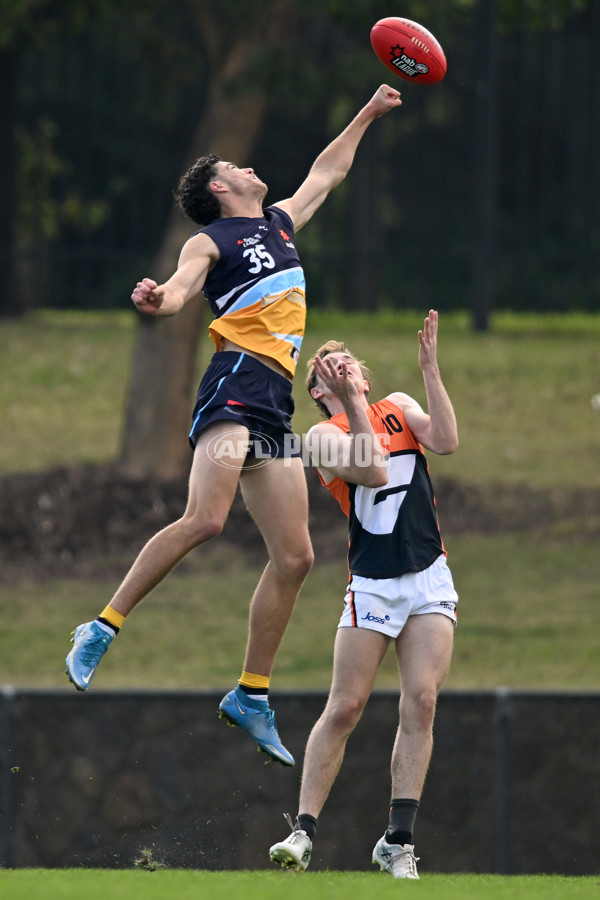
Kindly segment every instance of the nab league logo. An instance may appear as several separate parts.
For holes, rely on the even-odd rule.
[[[242,246],[245,248],[254,246],[260,242],[264,238],[259,234],[255,234],[254,236],[241,238],[237,242],[237,244]]]
[[[415,59],[409,56],[405,52],[405,48],[397,45],[390,49],[391,57],[391,63],[406,75],[413,77],[420,75],[427,74],[429,70],[428,66],[423,63],[417,63]]]

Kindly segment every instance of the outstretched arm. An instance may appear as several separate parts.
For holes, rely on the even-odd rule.
[[[181,252],[177,270],[164,284],[159,285],[151,279],[145,277],[136,286],[131,296],[132,301],[138,311],[155,316],[171,316],[180,311],[187,301],[198,294],[204,285],[209,270],[219,257],[219,251],[211,238],[203,234],[197,234],[187,241]]]
[[[328,145],[316,159],[305,180],[292,197],[275,204],[285,210],[291,217],[296,231],[306,224],[328,195],[346,176],[353,162],[356,150],[368,126],[376,119],[402,104],[399,91],[383,84],[371,99],[360,111],[343,132]]]
[[[425,319],[423,329],[418,332],[419,346],[419,361],[423,374],[427,399],[428,414],[411,398],[402,393],[393,393],[389,398],[403,409],[407,424],[417,439],[425,448],[442,455],[453,453],[458,448],[458,437],[456,420],[453,407],[442,381],[437,361],[438,312],[431,310]]]

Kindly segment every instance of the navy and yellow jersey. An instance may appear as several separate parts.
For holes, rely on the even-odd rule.
[[[209,325],[209,333],[219,351],[221,338],[228,339],[246,349],[274,359],[293,377],[295,372],[305,328],[306,311],[304,274],[294,244],[292,219],[281,209],[274,206],[265,209],[263,218],[233,217],[216,220],[199,232],[208,235],[218,247],[221,257],[206,278],[203,292],[216,319]]]
[[[444,551],[437,518],[435,499],[423,448],[407,426],[403,411],[388,398],[369,406],[368,416],[374,431],[389,454],[388,465],[388,484],[378,489],[348,483],[337,477],[325,485],[336,499],[349,519],[349,545],[348,558],[350,574],[374,578],[393,578],[409,572],[421,571],[429,567]],[[343,413],[332,417],[329,421],[348,434],[349,430],[347,417]]]

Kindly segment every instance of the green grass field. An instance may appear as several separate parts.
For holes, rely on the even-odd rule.
[[[519,688],[595,690],[599,688],[600,635],[596,623],[599,548],[594,540],[580,542],[563,560],[560,535],[545,534],[504,535],[496,539],[467,535],[451,540],[450,560],[461,597],[453,663],[444,687],[452,689],[494,688],[500,685]],[[241,559],[229,569],[226,586],[219,569],[224,562],[217,549],[206,567],[195,563],[190,573],[172,575],[132,614],[94,681],[98,688],[229,688],[239,674],[245,642],[248,598],[261,570]],[[62,663],[69,648],[68,631],[103,607],[113,584],[100,582],[76,583],[63,580],[0,585],[0,682],[26,687],[67,687]],[[315,566],[303,588],[276,662],[273,684],[275,689],[326,689],[330,679],[333,639],[346,578],[344,562]],[[378,689],[397,687],[394,656],[389,652],[375,684]]]
[[[493,492],[514,484],[542,490],[600,488],[600,412],[591,401],[600,391],[600,316],[497,316],[490,334],[472,335],[465,315],[441,316],[440,366],[457,411],[461,444],[454,456],[429,458],[432,477],[448,476]],[[587,513],[518,531],[444,535],[460,600],[454,659],[445,689],[517,688],[600,690],[600,632],[597,627],[600,515]],[[5,377],[0,384],[0,475],[113,459],[118,449],[136,318],[130,313],[39,313],[20,321],[5,322],[0,333],[0,349]],[[189,898],[263,900],[386,899],[409,893],[425,900],[565,900],[598,897],[599,877],[448,875],[422,874],[420,881],[401,884],[377,872],[190,871],[176,870],[143,871],[128,869],[0,869],[0,896],[15,900],[107,900],[185,900]],[[239,674],[245,642],[248,600],[263,563],[241,555],[233,561],[222,543],[198,550],[133,613],[95,679],[97,688],[230,688]],[[0,581],[0,683],[31,688],[69,688],[63,669],[71,629],[101,611],[117,584],[115,576],[85,581],[60,579]],[[317,564],[307,579],[276,662],[273,689],[328,689],[333,640],[346,578],[343,546],[338,561]],[[313,313],[302,358],[329,337],[343,338],[373,368],[375,397],[400,387],[422,401],[422,382],[416,359],[420,315],[383,313],[373,317]],[[302,433],[315,419],[315,412],[298,383],[296,430]],[[389,653],[378,676],[377,689],[398,687],[393,655]],[[128,566],[130,558],[110,561],[112,572]],[[201,367],[211,348],[203,341]]]
[[[457,410],[461,445],[452,457],[430,457],[431,479],[444,475],[500,491],[503,485],[521,484],[538,489],[600,487],[600,413],[590,401],[600,392],[600,316],[496,316],[490,334],[473,335],[464,314],[440,316],[439,354],[442,373]],[[597,618],[600,516],[588,514],[526,530],[498,534],[444,534],[460,601],[455,656],[446,688],[488,688],[599,689],[600,641]],[[6,321],[0,331],[0,350],[5,376],[0,385],[1,422],[0,474],[113,458],[118,448],[136,318],[131,313],[39,312],[21,321]],[[223,579],[224,553],[218,542],[191,555],[185,566],[164,581],[131,617],[96,678],[97,687],[228,688],[239,673],[245,640],[248,601],[263,562],[242,557],[227,566],[227,579]],[[0,583],[0,682],[27,687],[67,686],[62,666],[71,629],[103,608],[116,586],[115,579],[81,582],[22,579],[19,583]],[[375,374],[374,397],[400,387],[422,401],[422,381],[417,362],[416,332],[423,319],[415,314],[386,312],[373,316],[313,312],[304,345],[303,360],[326,338],[337,336],[368,361]],[[305,584],[277,661],[274,688],[327,688],[330,677],[332,642],[346,579],[344,548],[340,547],[340,562],[316,565]],[[295,391],[297,402],[296,431],[304,431],[316,418],[300,380]],[[379,688],[396,687],[395,667],[390,653],[377,680]],[[202,653],[197,652],[198,633],[194,623],[202,620]],[[210,351],[207,338],[202,344],[202,367]]]
[[[242,897],[246,900],[280,900],[283,894],[287,900],[342,900],[350,896],[355,900],[390,900],[401,895],[428,900],[479,900],[483,896],[488,900],[589,900],[597,897],[600,883],[597,877],[566,878],[557,876],[433,875],[422,876],[419,881],[401,883],[384,874],[345,872],[288,873],[284,872],[200,872],[177,870],[148,873],[139,871],[67,870],[40,870],[0,871],[0,893],[9,900],[79,900],[83,895],[88,900],[168,900],[175,898],[179,900],[217,900]]]
[[[457,455],[436,459],[434,471],[478,483],[503,482],[548,487],[559,481],[566,485],[600,485],[597,449],[600,441],[600,411],[593,409],[590,401],[600,392],[598,353],[600,315],[554,315],[542,316],[498,314],[489,333],[473,334],[465,313],[440,314],[439,364],[457,413],[461,445]],[[39,312],[22,320],[2,322],[0,349],[4,377],[0,383],[0,407],[3,425],[0,447],[0,473],[23,471],[82,461],[102,461],[115,457],[119,443],[136,321],[131,312]],[[422,315],[400,312],[352,315],[311,311],[298,372],[302,373],[310,353],[327,338],[342,339],[371,366],[375,377],[373,397],[400,389],[423,401],[423,382],[417,362],[417,329],[422,325]],[[296,405],[295,430],[303,433],[315,420],[315,410],[303,387],[300,373],[295,388]],[[199,372],[203,369],[213,348],[207,336],[200,344]]]

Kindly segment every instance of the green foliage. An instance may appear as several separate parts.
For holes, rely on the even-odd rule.
[[[86,29],[101,23],[116,8],[127,14],[137,5],[135,0],[88,0],[84,3],[79,0],[63,0],[59,3],[52,0],[0,0],[0,49],[31,46],[40,47],[60,33],[79,35]]]
[[[36,130],[33,134],[23,127],[18,127],[16,136],[19,165],[17,174],[19,203],[17,211],[17,240],[21,242],[26,238],[41,237],[52,240],[58,238],[66,227],[72,227],[82,233],[100,228],[108,218],[108,202],[106,198],[97,198],[85,200],[80,192],[73,188],[69,189],[61,196],[61,191],[57,186],[63,181],[69,181],[73,173],[73,165],[59,155],[56,148],[56,137],[60,127],[49,116],[42,116],[35,125]]]
[[[25,15],[30,5],[29,0],[1,0],[0,9],[0,49],[4,49],[13,44],[23,24]]]
[[[118,166],[116,173],[100,180],[94,173],[94,157],[102,154],[101,146],[78,151],[87,134],[100,134],[105,127],[105,140],[113,139],[111,150],[115,155],[120,142],[130,147],[132,127],[147,131],[159,123],[162,130],[169,129],[181,117],[188,90],[204,79],[205,67],[182,11],[176,18],[162,0],[148,0],[142,3],[103,1],[89,4],[37,4],[33,17],[28,9],[18,21],[23,40],[20,90],[21,112],[15,135],[17,151],[17,243],[45,239],[48,246],[93,234],[110,225],[124,193],[130,190],[134,174],[130,167]],[[111,172],[106,160],[100,161],[101,170]],[[82,49],[86,44],[85,63],[82,67]],[[33,41],[37,51],[25,52]],[[122,101],[115,105],[114,96],[118,95]],[[46,64],[40,69],[40,55]]]
[[[374,296],[361,301],[363,305],[392,304],[401,284],[406,296],[418,297],[427,292],[453,309],[469,300],[474,224],[468,213],[475,187],[473,116],[477,0],[408,0],[398,12],[383,2],[269,0],[252,6],[245,0],[216,4],[211,0],[92,0],[88,3],[5,0],[0,23],[0,44],[20,56],[18,205],[19,274],[45,260],[39,305],[115,307],[159,246],[171,206],[171,196],[209,93],[224,88],[240,102],[240,128],[245,94],[262,90],[269,98],[270,114],[252,165],[265,169],[273,201],[294,191],[314,157],[382,80],[401,86],[405,100],[401,116],[385,118],[365,141],[353,172],[302,237],[306,270],[312,280],[325,269],[318,283],[327,303],[340,303],[349,285],[365,283],[361,254],[370,256]],[[494,106],[497,111],[498,209],[495,303],[499,307],[596,308],[597,261],[594,252],[596,161],[595,94],[585,74],[584,58],[593,55],[594,30],[586,31],[589,0],[498,0],[502,76]],[[386,72],[371,50],[368,34],[375,20],[399,12],[430,27],[445,48],[449,63],[448,77],[433,90],[420,91]],[[554,73],[574,65],[560,31],[574,26],[578,46],[575,94],[543,67],[545,58],[554,58]],[[379,227],[369,246],[363,246],[361,235],[374,221]],[[243,49],[244,65],[234,64]]]
[[[501,27],[507,32],[522,29],[541,30],[550,28],[554,30],[563,29],[568,18],[591,7],[593,0],[538,0],[499,0],[498,9]]]

